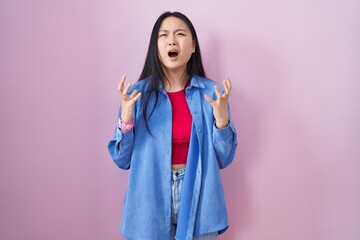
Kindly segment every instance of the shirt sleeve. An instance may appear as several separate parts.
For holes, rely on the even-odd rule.
[[[115,130],[115,134],[108,144],[108,149],[112,159],[118,167],[125,170],[130,168],[131,156],[133,146],[134,134],[134,128],[126,132],[122,132],[119,128],[118,123]]]
[[[213,142],[215,151],[220,169],[227,167],[233,160],[237,146],[237,139],[236,130],[232,121],[230,117],[230,121],[227,127],[223,128],[220,129],[216,127],[215,122],[213,124]]]

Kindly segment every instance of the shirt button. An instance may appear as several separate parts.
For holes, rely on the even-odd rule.
[[[193,114],[197,114],[197,111],[194,111]]]

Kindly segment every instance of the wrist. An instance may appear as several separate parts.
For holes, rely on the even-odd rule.
[[[133,114],[124,112],[122,112],[120,116],[120,120],[121,119],[123,123],[127,124],[131,124],[131,123],[133,120]]]
[[[131,130],[133,128],[134,124],[134,121],[131,117],[131,120],[127,122],[125,122],[121,119],[123,118],[119,118],[119,128],[122,132],[126,132]]]
[[[215,121],[215,127],[219,129],[227,127],[229,123],[229,120],[225,121]]]
[[[131,108],[123,107],[122,107],[121,111],[120,118],[124,123],[129,123],[129,125],[132,121],[133,117],[133,112]]]

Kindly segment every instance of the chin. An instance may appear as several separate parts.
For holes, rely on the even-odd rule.
[[[178,63],[167,63],[169,64],[165,64],[164,67],[169,70],[174,70],[183,68],[184,66],[184,65],[182,65]],[[185,66],[185,68],[186,66],[185,64]]]

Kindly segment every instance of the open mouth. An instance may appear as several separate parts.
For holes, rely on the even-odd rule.
[[[177,57],[178,56],[178,52],[176,51],[169,51],[168,54],[169,57]]]

